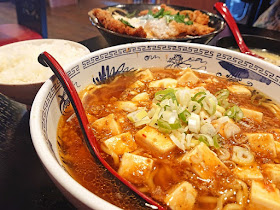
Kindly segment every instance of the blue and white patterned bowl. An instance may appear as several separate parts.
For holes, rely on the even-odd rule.
[[[174,42],[144,42],[140,43],[128,44],[104,49],[94,52],[74,62],[65,69],[79,92],[88,85],[94,83],[100,82],[113,75],[128,71],[132,71],[138,68],[158,67],[169,68],[184,68],[189,67],[193,69],[200,70],[233,79],[260,90],[272,98],[279,103],[280,99],[279,95],[280,89],[280,68],[274,65],[253,57],[236,52],[221,48],[198,44]],[[59,118],[63,113],[64,109],[69,105],[69,101],[59,81],[53,75],[40,89],[33,103],[30,119],[31,134],[34,146],[44,166],[57,185],[74,204],[80,207],[87,207],[95,209],[115,209],[116,207],[96,196],[77,183],[63,168],[59,159],[56,141],[57,126]]]

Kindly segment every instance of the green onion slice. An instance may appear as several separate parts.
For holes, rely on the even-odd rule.
[[[177,101],[175,93],[176,92],[175,90],[171,88],[167,88],[167,89],[160,91],[156,92],[155,95],[155,99],[159,101],[163,101],[165,99],[172,99],[173,103],[174,101],[178,102]]]
[[[179,119],[186,123],[187,123],[187,118],[191,115],[189,111],[187,110],[185,110],[178,115]]]
[[[219,105],[225,108],[225,109],[229,107],[230,105],[228,101],[228,98],[230,93],[228,89],[223,89],[215,93],[215,95],[218,101],[218,105]]]
[[[208,142],[206,137],[202,135],[200,135],[198,139],[199,141],[204,143],[209,147],[210,146]]]
[[[173,124],[169,124],[169,123],[162,119],[158,119],[157,122],[158,125],[160,130],[166,132],[164,133],[169,133],[173,130],[177,130],[175,129],[181,128],[181,125],[179,120],[177,118],[176,120]]]
[[[227,116],[233,119],[237,122],[242,119],[244,115],[242,111],[238,106],[235,105],[230,108],[226,110],[225,115],[226,116]]]
[[[135,10],[131,13],[127,13],[126,16],[126,17],[131,18],[135,16],[137,12],[137,10]]]
[[[133,26],[127,21],[122,18],[120,18],[119,21],[120,21],[124,24],[132,28],[136,28]]]
[[[164,8],[161,8],[157,13],[153,14],[154,19],[155,18],[158,18],[163,17],[164,12]]]
[[[222,99],[227,99],[229,95],[229,90],[227,89],[223,89],[215,93],[215,95],[218,101]]]
[[[220,146],[218,141],[219,137],[219,135],[217,134],[213,136],[214,146],[217,150]]]
[[[197,114],[201,111],[201,104],[195,101],[191,101],[189,104],[188,109],[189,112],[193,112]]]
[[[216,101],[210,96],[206,96],[204,100],[202,102],[203,107],[207,113],[211,116],[215,114],[216,112]]]
[[[201,102],[206,96],[205,97],[206,93],[202,91],[197,93],[192,97],[192,101],[197,101],[198,103],[202,103]]]
[[[150,15],[154,17],[155,18],[161,18],[165,17],[167,22],[168,23],[172,21],[173,20],[179,23],[183,23],[187,25],[192,25],[193,23],[194,22],[190,20],[186,21],[184,20],[189,17],[182,14],[179,13],[179,12],[175,15],[171,15],[171,11],[165,11],[164,8],[161,8],[159,11],[154,14],[153,13],[151,10],[149,10],[148,15]]]

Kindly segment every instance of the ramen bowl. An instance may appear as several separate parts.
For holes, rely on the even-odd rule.
[[[118,74],[135,70],[139,68],[149,68],[153,67],[177,69],[178,68],[190,68],[202,72],[208,72],[217,76],[235,80],[244,84],[258,89],[279,103],[280,99],[278,93],[280,89],[280,70],[277,66],[268,63],[256,58],[225,49],[216,47],[192,43],[170,42],[157,42],[145,42],[121,45],[108,48],[93,52],[70,64],[65,70],[79,93],[81,91],[90,84],[96,84],[101,82]],[[32,140],[36,151],[47,172],[56,184],[75,206],[80,207],[85,207],[91,209],[118,209],[113,200],[109,202],[94,194],[81,185],[68,173],[59,156],[59,150],[57,140],[57,135],[58,123],[61,116],[64,115],[69,105],[69,100],[60,83],[54,75],[46,81],[37,94],[32,106],[30,118],[30,125]],[[140,202],[144,209],[146,203],[132,193],[100,166],[94,173],[97,176],[103,176],[107,181],[99,184],[100,189],[106,187],[106,183],[113,182],[116,190],[114,192],[119,200],[126,200],[121,196],[125,194],[132,198],[131,203]]]
[[[135,42],[156,41],[175,41],[186,42],[203,43],[207,43],[225,28],[225,24],[224,20],[217,15],[209,12],[201,10],[205,14],[209,15],[209,21],[208,25],[216,30],[208,34],[193,36],[186,36],[181,38],[171,39],[147,38],[137,37],[129,35],[121,34],[108,29],[103,26],[98,20],[95,16],[91,17],[90,18],[91,23],[96,27],[111,47],[112,46],[122,44]],[[136,10],[136,14],[143,10],[152,10],[153,8],[160,7],[160,5],[152,4],[121,4],[113,6],[101,8],[104,10],[111,8],[115,8],[123,10],[133,14]],[[177,10],[181,11],[184,10],[189,10],[193,11],[196,9],[181,6],[171,5],[167,5]]]
[[[0,47],[0,55],[1,59],[0,68],[0,92],[3,94],[16,101],[27,105],[31,105],[34,99],[36,94],[44,82],[53,74],[51,70],[42,68],[38,62],[37,57],[41,52],[46,51],[53,52],[60,61],[63,66],[73,59],[73,57],[78,58],[89,53],[89,49],[78,43],[71,41],[59,39],[37,39],[35,40],[30,40],[18,42],[6,45]]]

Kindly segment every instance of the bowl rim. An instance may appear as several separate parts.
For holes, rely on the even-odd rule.
[[[52,154],[49,148],[42,131],[41,124],[42,113],[44,102],[44,100],[49,92],[49,91],[53,85],[52,81],[56,77],[54,75],[45,82],[38,92],[36,96],[31,109],[30,118],[30,130],[33,144],[35,148],[36,152],[45,168],[58,183],[65,189],[69,192],[77,199],[89,207],[95,209],[121,209],[99,197],[85,188],[72,178],[59,164],[56,159]],[[215,46],[211,46],[197,43],[190,43],[163,41],[156,41],[154,42],[145,42],[129,43],[110,47],[98,50],[91,53],[80,58],[71,64],[73,66],[80,64],[83,61],[90,58],[103,53],[113,50],[117,50],[121,48],[127,48],[146,45],[178,45],[198,47],[206,49],[211,50],[227,53],[235,56],[240,57],[251,60],[255,63],[265,65],[270,68],[274,69],[280,73],[280,68],[274,65],[260,59],[244,54],[227,49]],[[68,65],[68,69],[65,69],[66,71],[72,68]]]
[[[225,28],[226,24],[223,18],[222,18],[218,15],[208,11],[204,10],[200,10],[201,11],[209,16],[216,18],[221,21],[220,28],[208,34],[197,36],[187,36],[183,38],[167,39],[151,38],[147,38],[131,36],[112,31],[112,30],[107,29],[101,25],[96,17],[95,18],[89,17],[89,19],[93,26],[97,27],[98,29],[108,33],[112,35],[118,36],[124,38],[128,38],[133,39],[139,41],[183,41],[199,39],[205,38],[217,35],[219,33]],[[100,9],[106,9],[110,7],[118,7],[122,8],[124,7],[133,5],[134,6],[141,5],[148,6],[152,6],[157,7],[155,6],[159,6],[162,4],[115,4],[117,5],[107,6]],[[167,4],[167,6],[174,7],[181,7],[182,9],[191,10],[199,10],[194,8],[181,6],[179,5],[175,5]]]
[[[80,49],[82,49],[89,54],[90,52],[90,50],[85,46],[77,42],[69,40],[63,39],[52,39],[46,38],[44,39],[37,39],[27,40],[11,43],[6,45],[0,46],[0,51],[4,50],[4,51],[10,48],[14,48],[21,45],[26,44],[42,44],[52,42],[63,42],[68,43],[72,46],[74,46]],[[33,81],[35,82],[23,83],[4,83],[0,82],[0,86],[7,86],[11,87],[16,86],[23,87],[31,85],[41,85],[46,81]],[[70,65],[72,64],[67,64],[67,66]],[[46,80],[48,80],[47,78]]]

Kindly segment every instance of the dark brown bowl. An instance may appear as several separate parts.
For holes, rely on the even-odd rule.
[[[217,15],[206,11],[200,10],[209,16],[209,26],[215,28],[214,32],[205,35],[197,36],[187,36],[183,38],[171,39],[156,39],[136,37],[131,36],[122,34],[109,30],[105,28],[99,23],[97,18],[90,18],[90,20],[94,26],[98,28],[100,32],[107,41],[109,45],[115,45],[135,42],[152,41],[176,41],[185,42],[202,43],[204,44],[209,42],[216,35],[224,29],[225,25],[224,20]],[[135,11],[139,12],[143,10],[150,10],[155,7],[160,7],[160,4],[118,4],[120,5],[110,6],[110,7],[114,7],[123,9],[130,13]],[[177,10],[190,10],[194,11],[196,9],[181,6],[167,5]],[[108,9],[109,7],[105,7],[104,10]]]
[[[271,38],[253,35],[242,34],[242,36],[247,46],[252,49],[265,49],[268,51],[279,55],[280,53],[280,40],[273,39]],[[235,40],[233,36],[226,36],[228,37],[223,37],[219,39],[216,43],[216,46],[226,48],[238,48],[238,47]]]

